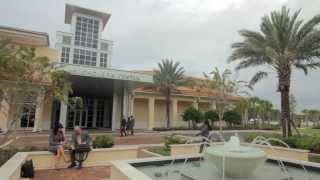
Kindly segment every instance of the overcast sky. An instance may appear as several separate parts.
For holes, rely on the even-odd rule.
[[[320,0],[64,0],[2,0],[0,8],[0,25],[22,28],[49,33],[51,46],[54,47],[56,31],[70,31],[70,26],[64,24],[64,10],[65,2],[105,12],[112,13],[111,18],[103,32],[103,38],[114,41],[112,67],[131,70],[136,69],[146,70],[156,68],[158,62],[164,57],[168,57],[180,62],[185,68],[187,73],[196,76],[201,76],[203,72],[209,72],[216,66],[221,69],[234,67],[234,65],[227,64],[226,60],[231,53],[230,44],[241,39],[236,31],[243,29],[258,30],[261,17],[273,10],[280,9],[282,5],[287,5],[293,10],[302,8],[301,18],[309,18],[320,12]],[[320,69],[305,76],[300,72],[296,72],[292,78],[292,91],[298,102],[298,108],[320,108]],[[270,100],[279,107],[279,95],[276,91],[276,83],[275,75],[271,75],[268,80],[260,82],[251,94]],[[255,70],[251,69],[240,71],[238,79],[249,80]]]

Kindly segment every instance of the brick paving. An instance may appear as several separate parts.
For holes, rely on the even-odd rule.
[[[99,167],[88,167],[80,169],[70,169],[50,170],[37,170],[35,174],[35,177],[31,179],[34,180],[98,180],[110,178],[110,167],[108,166],[103,166]]]

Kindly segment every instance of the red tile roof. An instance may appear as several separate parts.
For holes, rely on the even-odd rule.
[[[215,97],[219,98],[222,94],[218,91],[206,89],[207,88],[195,89],[187,87],[179,86],[171,93],[174,95],[186,96],[199,97],[211,97],[209,98]],[[148,93],[160,94],[160,93],[156,88],[149,86],[141,86],[143,87],[139,87],[134,90],[135,92]],[[227,99],[231,100],[236,101],[240,100],[242,98],[240,96],[232,95],[227,95]]]
[[[221,92],[215,90],[211,90],[206,88],[197,89],[190,87],[180,86],[178,87],[177,87],[173,93],[175,95],[187,96],[198,97],[210,97],[210,98],[214,97],[218,97],[222,95]],[[155,88],[150,86],[142,86],[137,88],[133,91],[137,92],[148,93],[153,93],[157,94],[161,93]],[[145,74],[152,75],[154,74],[156,70],[144,70],[138,71],[140,70],[134,70],[134,72],[137,72]],[[236,101],[240,100],[242,98],[240,96],[232,95],[227,95],[227,99],[231,100]],[[200,80],[204,80],[206,79],[192,76],[185,75],[184,77],[185,79]]]

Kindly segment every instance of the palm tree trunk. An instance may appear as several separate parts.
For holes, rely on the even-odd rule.
[[[280,76],[279,83],[279,90],[281,94],[281,115],[282,129],[283,137],[287,138],[287,137],[291,136],[291,130],[290,125],[291,127],[290,118],[290,101],[289,97],[290,83],[290,75],[286,75],[284,76]]]
[[[170,128],[170,103],[171,101],[170,96],[171,92],[170,89],[167,89],[166,96],[166,109],[167,123],[167,128]]]

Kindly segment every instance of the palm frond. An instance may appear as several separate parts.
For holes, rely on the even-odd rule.
[[[249,83],[250,86],[252,87],[258,82],[264,78],[266,78],[268,75],[268,73],[263,71],[260,71],[256,73],[252,78]]]

